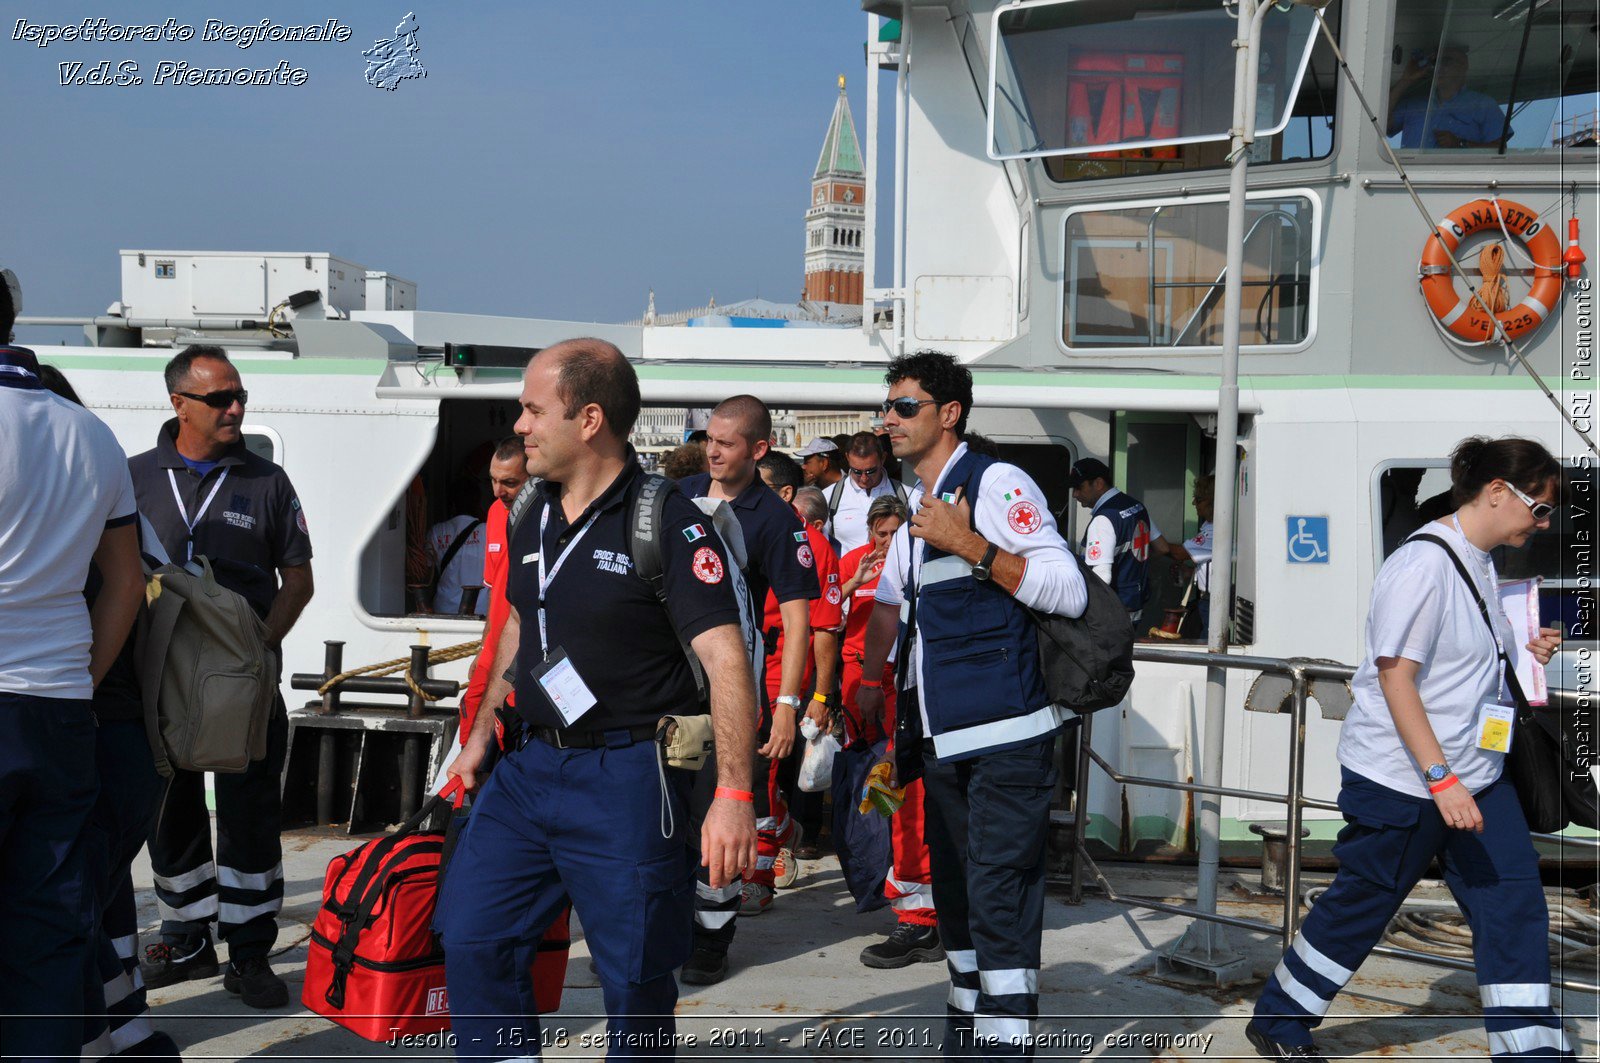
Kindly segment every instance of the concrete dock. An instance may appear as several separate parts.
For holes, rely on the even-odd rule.
[[[678,1009],[679,1059],[929,1059],[938,1057],[947,982],[943,964],[921,964],[895,971],[870,971],[857,960],[860,950],[893,928],[888,910],[858,916],[833,857],[807,863],[799,880],[767,913],[741,921],[730,979],[712,988],[684,987]],[[1091,893],[1080,907],[1050,895],[1045,916],[1039,1059],[1220,1060],[1257,1058],[1242,1035],[1252,1001],[1277,959],[1277,938],[1229,930],[1232,944],[1248,957],[1259,980],[1226,990],[1198,989],[1166,982],[1156,969],[1156,955],[1180,936],[1189,921],[1179,916],[1127,907]],[[274,969],[290,983],[291,1006],[271,1011],[252,1010],[224,991],[219,978],[169,987],[151,994],[153,1023],[173,1035],[189,1060],[268,1057],[325,1060],[387,1058],[450,1059],[451,1051],[439,1043],[406,1046],[367,1042],[299,1006],[308,938],[328,860],[363,840],[327,830],[285,834],[286,897]],[[1327,1057],[1483,1058],[1488,1052],[1473,975],[1376,956],[1357,973],[1317,1036]],[[545,1019],[545,1059],[584,1060],[603,1058],[604,1009],[577,921],[561,1011]],[[1120,893],[1175,901],[1193,897],[1193,869],[1107,864],[1106,873]],[[1221,893],[1226,913],[1276,921],[1282,902],[1255,891],[1257,874],[1224,872]],[[1597,1058],[1597,997],[1590,993],[1558,992],[1556,998],[1581,1059]],[[143,944],[153,941],[158,919],[147,861],[135,866]],[[1571,976],[1595,981],[1597,962],[1592,954]],[[1438,884],[1423,884],[1426,896],[1448,897]]]

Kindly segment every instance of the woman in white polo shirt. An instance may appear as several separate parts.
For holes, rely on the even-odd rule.
[[[1366,631],[1367,651],[1352,683],[1355,699],[1337,747],[1343,775],[1339,804],[1346,821],[1334,848],[1340,871],[1267,984],[1245,1033],[1257,1050],[1268,1059],[1317,1060],[1311,1036],[1336,995],[1381,938],[1391,918],[1435,856],[1472,929],[1476,970],[1492,1059],[1537,1055],[1571,1058],[1571,1049],[1549,1000],[1548,911],[1527,826],[1511,780],[1502,778],[1501,705],[1511,702],[1503,692],[1499,647],[1514,661],[1524,651],[1546,664],[1560,640],[1553,628],[1520,647],[1498,603],[1492,549],[1521,546],[1550,519],[1562,481],[1559,463],[1533,440],[1472,438],[1459,443],[1451,459],[1453,513],[1420,529],[1388,558],[1375,580]],[[1489,607],[1493,633],[1450,555],[1454,553]]]

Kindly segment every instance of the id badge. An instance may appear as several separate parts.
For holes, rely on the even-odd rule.
[[[1512,740],[1512,728],[1515,712],[1514,707],[1486,701],[1480,708],[1476,730],[1478,748],[1490,751],[1505,753],[1509,752]]]
[[[553,649],[547,659],[529,671],[531,676],[538,682],[546,698],[562,718],[566,726],[571,726],[596,704],[597,700],[563,650],[558,647]]]

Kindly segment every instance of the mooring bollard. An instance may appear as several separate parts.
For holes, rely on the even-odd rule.
[[[1275,894],[1283,894],[1288,860],[1288,829],[1285,825],[1255,823],[1250,825],[1250,831],[1262,837],[1263,843],[1261,886],[1264,891]],[[1301,839],[1309,837],[1309,830],[1303,827],[1300,832]]]
[[[343,641],[328,640],[324,642],[325,648],[324,682],[330,681],[342,671],[342,659]],[[322,695],[322,702],[319,711],[321,715],[332,715],[338,712],[340,695],[339,689],[335,685]]]

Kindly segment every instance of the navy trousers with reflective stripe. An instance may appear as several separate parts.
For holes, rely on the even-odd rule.
[[[958,761],[939,761],[926,745],[924,770],[926,835],[931,861],[933,895],[951,979],[944,1044],[946,1057],[973,1059],[1032,1057],[1032,1024],[1038,1012],[1038,989],[1044,901],[1044,865],[1050,801],[1056,782],[1053,735],[1021,747]]]
[[[0,923],[0,1047],[7,1056],[28,1060],[78,1060],[81,1045],[84,959],[93,927],[93,894],[86,871],[83,829],[93,807],[98,786],[95,765],[95,727],[89,701],[36,697],[0,691],[0,895],[5,907]]]
[[[275,941],[284,888],[281,842],[281,778],[287,743],[287,715],[281,697],[275,703],[268,730],[267,755],[240,773],[215,774],[217,844],[213,861],[210,814],[207,809],[203,773],[178,771],[167,785],[149,842],[163,940],[181,946],[207,934],[210,922],[218,923],[218,936],[228,944],[231,961],[269,954]]]
[[[1529,831],[1512,784],[1503,778],[1475,796],[1485,827],[1481,834],[1447,828],[1433,801],[1399,793],[1345,769],[1339,804],[1347,822],[1333,848],[1340,865],[1335,881],[1310,912],[1300,934],[1275,970],[1256,1006],[1254,1023],[1283,1044],[1311,1044],[1310,1030],[1320,1024],[1334,998],[1381,939],[1388,924],[1435,855],[1441,859],[1447,884],[1469,922],[1491,1058],[1498,1060],[1535,1057],[1572,1058],[1572,1052],[1550,1001],[1550,965],[1547,940],[1548,912]]]
[[[736,875],[720,889],[714,890],[709,883],[709,868],[701,867],[697,870],[694,912],[694,947],[726,955],[736,934],[744,877]],[[714,752],[698,772],[689,799],[691,820],[688,844],[698,848],[701,826],[713,800],[716,781],[716,763]],[[759,834],[762,830],[779,837],[780,823],[773,815],[771,795],[767,782],[771,768],[770,760],[755,753],[752,758],[753,798]],[[768,885],[771,879],[772,857],[763,857],[758,853],[758,868],[767,872]],[[767,739],[765,733],[757,738],[764,745]],[[782,844],[787,844],[787,834],[778,838]]]
[[[677,989],[672,972],[689,957],[693,922],[693,878],[687,834],[687,772],[667,770],[669,804],[664,807],[654,742],[588,750],[559,750],[536,739],[499,762],[477,798],[447,873],[434,920],[445,945],[447,982],[457,1058],[496,1059],[538,1057],[541,1035],[529,972],[541,936],[571,898],[603,987],[612,1060],[673,1056]]]

